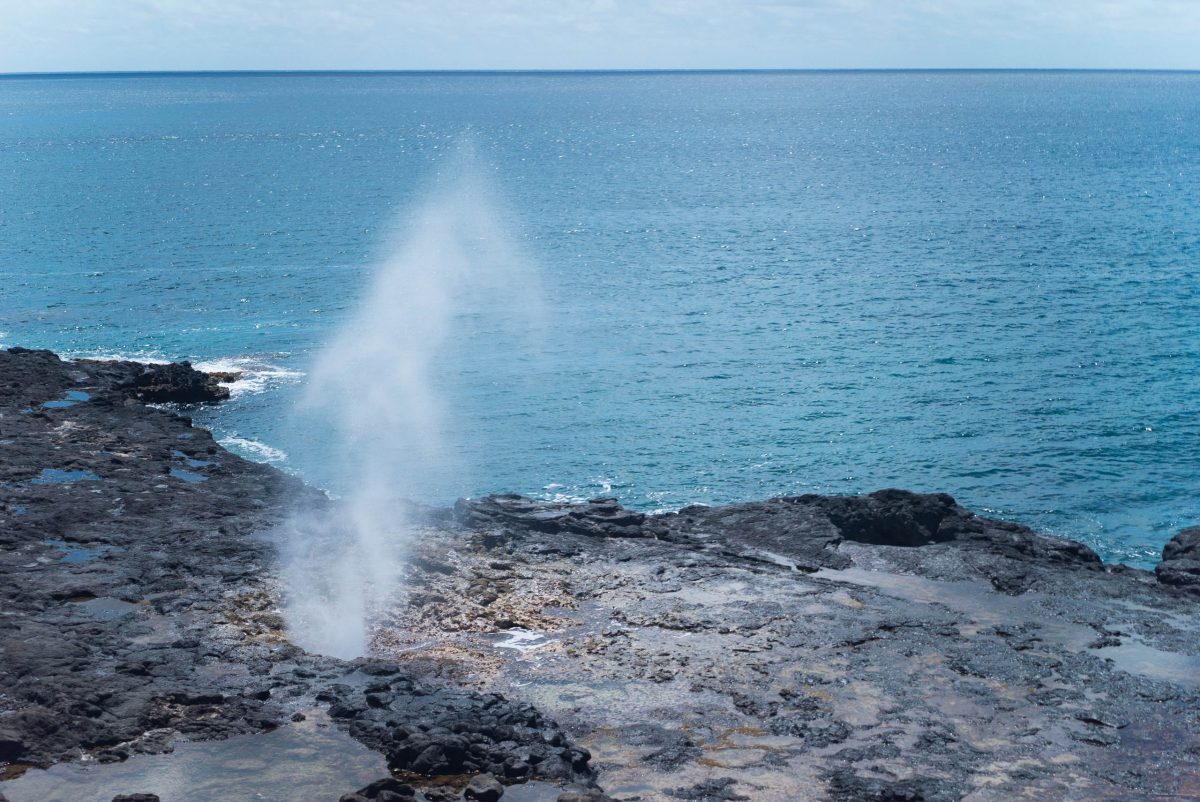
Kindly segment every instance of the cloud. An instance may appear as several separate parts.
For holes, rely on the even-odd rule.
[[[0,70],[322,68],[872,67],[1062,66],[1199,68],[1200,3],[1185,0],[749,0],[314,0],[0,0]]]

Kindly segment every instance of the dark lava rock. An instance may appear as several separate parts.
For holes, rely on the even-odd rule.
[[[963,790],[953,783],[944,780],[931,778],[913,778],[902,780],[885,780],[860,776],[848,769],[834,773],[830,780],[830,789],[833,799],[842,802],[957,802],[963,797]]]
[[[542,779],[564,781],[592,779],[588,751],[572,747],[561,731],[530,705],[514,703],[498,695],[448,689],[424,690],[402,675],[370,683],[364,690],[355,690],[343,685],[329,689],[322,695],[333,702],[328,713],[343,724],[354,738],[388,757],[389,769],[429,776],[459,774],[488,773],[511,780]]]
[[[584,535],[601,538],[656,538],[707,549],[720,548],[744,558],[789,565],[803,571],[847,568],[853,561],[840,549],[844,542],[915,550],[947,545],[979,554],[975,569],[999,590],[1013,595],[1026,592],[1035,580],[1029,568],[1061,565],[1100,571],[1104,564],[1091,549],[1077,542],[1042,536],[1019,524],[980,517],[958,505],[949,494],[923,494],[887,488],[864,496],[801,495],[718,507],[692,506],[675,513],[650,516],[624,509],[615,499],[601,498],[582,504],[542,502],[511,494],[457,501],[454,514],[461,525],[473,529]]]
[[[502,494],[473,500],[461,499],[455,505],[456,519],[464,526],[481,529],[510,527],[548,533],[569,532],[600,537],[642,537],[647,535],[642,528],[647,515],[624,509],[615,498],[597,498],[583,504],[540,502],[516,495]]]
[[[466,799],[482,802],[496,802],[504,793],[504,787],[492,774],[481,774],[472,778],[463,793]]]
[[[660,522],[671,538],[704,538],[706,542],[720,543],[736,551],[755,550],[773,561],[787,561],[802,570],[848,567],[850,559],[838,549],[845,542],[913,549],[951,543],[1019,563],[1066,564],[1100,570],[1103,562],[1090,548],[1075,542],[1045,537],[1017,524],[980,517],[962,507],[948,494],[920,494],[891,488],[862,496],[828,496],[806,495],[721,507],[688,507],[673,515],[662,516]]]
[[[127,794],[119,795],[113,798],[112,802],[160,802],[159,796],[154,794],[137,793],[133,794]]]
[[[807,495],[716,507],[692,506],[678,512],[653,517],[623,509],[614,499],[596,499],[585,504],[541,502],[514,495],[491,496],[475,500],[460,500],[455,507],[458,520],[466,527],[582,534],[597,537],[656,537],[675,541],[700,540],[734,550],[744,556],[756,552],[765,560],[790,562],[800,569],[845,568],[851,561],[837,549],[844,542],[910,548],[949,543],[966,544],[994,555],[1024,562],[1061,563],[1098,569],[1103,565],[1098,556],[1083,544],[1041,536],[1020,525],[980,517],[958,505],[951,496],[889,489],[862,496],[847,497]]]
[[[513,599],[527,586],[587,601],[577,615],[598,617],[590,634],[563,623],[563,651],[541,666],[539,679],[568,685],[666,683],[652,710],[598,705],[584,698],[557,703],[513,683],[505,694],[530,694],[581,733],[600,725],[622,748],[611,751],[653,784],[657,798],[732,800],[754,795],[762,768],[793,766],[829,779],[825,799],[942,802],[976,790],[991,766],[1013,766],[1003,792],[1045,781],[1044,799],[1067,787],[1106,792],[1088,798],[1137,799],[1143,785],[1189,799],[1200,760],[1193,596],[1175,590],[1194,587],[1200,532],[1187,529],[1167,546],[1158,574],[1106,566],[1082,544],[1043,537],[1019,525],[976,516],[945,495],[886,490],[855,497],[799,496],[652,516],[626,510],[612,498],[571,505],[495,495],[420,514],[427,527],[410,567],[425,582],[435,630],[451,612],[471,625],[451,634],[467,642],[522,619]],[[393,770],[420,775],[492,775],[499,784],[543,780],[563,785],[562,802],[605,802],[589,758],[547,714],[517,699],[458,687],[455,668],[374,660],[345,661],[308,654],[284,639],[271,567],[276,555],[268,533],[299,505],[336,517],[338,505],[291,477],[231,455],[185,418],[143,400],[214,400],[220,389],[189,366],[170,368],[125,362],[63,362],[51,352],[10,349],[0,359],[0,762],[43,766],[89,754],[101,762],[172,750],[176,738],[196,741],[265,732],[324,702],[335,724],[385,757]],[[724,777],[693,786],[692,768],[749,733],[788,741],[751,766],[723,768]],[[409,802],[418,794],[387,777],[343,798],[349,802]],[[666,722],[713,720],[703,737],[668,730]],[[1139,643],[1173,658],[1142,664]],[[502,611],[478,632],[479,611]],[[493,681],[466,658],[472,681]],[[904,766],[909,779],[891,778],[889,766]],[[872,709],[880,715],[875,724],[858,723]]]
[[[952,540],[961,534],[978,530],[970,524],[974,516],[956,504],[955,500],[947,494],[918,494],[902,490],[888,489],[857,497],[839,497],[806,495],[795,498],[793,503],[820,508],[844,539],[871,544],[913,547]]]
[[[341,797],[339,802],[366,802],[370,800],[377,802],[412,802],[415,798],[415,791],[411,786],[396,779],[388,777],[375,781],[353,793],[346,794]]]
[[[365,676],[371,680],[357,691],[329,690],[330,714],[356,737],[386,754],[393,766],[420,774],[491,772],[505,778],[590,779],[587,753],[573,748],[561,731],[532,708],[492,695],[423,688],[384,660],[346,662],[308,654],[283,639],[270,568],[275,548],[262,534],[276,528],[297,505],[326,510],[331,504],[324,494],[276,470],[226,452],[186,417],[144,405],[144,400],[188,402],[218,400],[224,392],[192,367],[97,361],[63,361],[49,351],[0,350],[0,686],[0,762],[45,766],[90,752],[101,762],[170,751],[176,735],[195,741],[263,732],[284,725],[336,677]],[[189,478],[178,478],[175,468],[188,465]]]
[[[1158,581],[1162,584],[1183,589],[1200,595],[1200,527],[1192,527],[1181,531],[1164,546],[1162,562],[1155,569]]]
[[[702,782],[687,788],[677,788],[667,792],[670,796],[690,802],[734,802],[740,800],[750,800],[751,797],[736,793],[733,789],[736,781],[731,778],[719,778]]]
[[[148,403],[213,403],[229,399],[230,390],[222,385],[219,378],[197,370],[187,361],[162,365],[146,365],[130,384],[140,399]]]

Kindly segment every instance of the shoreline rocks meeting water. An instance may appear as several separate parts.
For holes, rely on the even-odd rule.
[[[946,495],[887,490],[860,497],[803,496],[654,515],[628,510],[611,498],[564,505],[503,494],[412,513],[409,549],[395,605],[371,626],[371,657],[347,661],[305,652],[288,637],[272,532],[298,504],[337,512],[336,502],[291,476],[230,454],[181,412],[147,404],[220,402],[233,376],[210,376],[187,366],[61,359],[49,352],[14,348],[0,354],[0,794],[13,802],[106,802],[119,794],[154,794],[164,802],[264,799],[753,800],[1129,800],[1200,799],[1200,529],[1186,529],[1168,544],[1156,572],[1105,564],[1085,546],[975,515]]]

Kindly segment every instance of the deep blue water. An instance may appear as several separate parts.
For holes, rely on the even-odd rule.
[[[322,484],[323,446],[289,416],[315,352],[346,318],[383,251],[386,231],[419,203],[423,188],[464,135],[470,138],[524,251],[537,266],[547,329],[531,354],[459,320],[436,381],[452,422],[444,438],[456,470],[433,472],[405,492],[431,502],[490,491],[589,496],[609,491],[636,508],[658,508],[807,492],[861,492],[888,486],[947,491],[972,507],[1090,543],[1110,559],[1146,564],[1173,532],[1200,519],[1200,75],[1137,73],[886,73],[9,77],[0,84],[0,341],[73,353],[228,361],[255,369],[232,403],[196,415],[236,449],[281,463]]]

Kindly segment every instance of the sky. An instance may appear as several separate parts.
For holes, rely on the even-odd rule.
[[[1101,68],[1200,69],[1200,0],[0,0],[0,72],[288,69],[416,69],[976,68]]]

